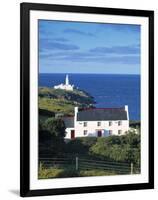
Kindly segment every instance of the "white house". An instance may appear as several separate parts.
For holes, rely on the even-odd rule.
[[[69,79],[68,75],[66,75],[65,82],[65,84],[62,83],[62,84],[54,86],[54,89],[61,89],[66,90],[73,91],[74,85],[69,84]]]
[[[75,114],[73,117],[65,117],[64,120],[66,128],[66,134],[65,138],[74,139],[72,138],[79,137],[105,137],[111,135],[122,135],[126,133],[129,129],[129,118],[128,107],[126,104],[125,107],[121,108],[92,108],[88,109],[80,110],[76,107],[74,108]]]

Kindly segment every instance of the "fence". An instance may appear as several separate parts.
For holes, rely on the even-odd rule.
[[[68,158],[48,158],[44,157],[46,158],[39,158],[39,163],[45,168],[67,168],[78,171],[81,170],[100,170],[105,171],[114,172],[118,174],[136,174],[140,173],[140,169],[139,167],[134,165],[133,163],[117,162],[110,161],[100,160],[89,159],[80,157]]]

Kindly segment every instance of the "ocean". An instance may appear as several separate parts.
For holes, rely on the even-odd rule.
[[[69,74],[69,80],[70,84],[74,84],[78,88],[87,92],[92,96],[93,96],[96,103],[95,106],[99,108],[103,108],[107,107],[108,108],[117,107],[121,107],[125,105],[129,105],[129,116],[130,120],[140,120],[140,75],[127,75],[93,74]],[[57,85],[65,82],[65,78],[66,74],[39,74],[39,86],[54,87],[52,86]]]

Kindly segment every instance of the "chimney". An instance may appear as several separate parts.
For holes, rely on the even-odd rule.
[[[74,107],[74,114],[75,112],[74,116],[74,120],[77,121],[77,119],[78,107]]]
[[[125,110],[127,113],[127,120],[129,120],[129,114],[128,109],[128,105],[125,105]]]

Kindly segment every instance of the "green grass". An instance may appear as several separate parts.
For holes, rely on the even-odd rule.
[[[60,176],[64,170],[62,169],[54,168],[50,168],[48,169],[40,169],[38,173],[38,178],[41,179],[55,178],[60,177]]]
[[[39,96],[39,108],[42,109],[55,112],[56,113],[68,114],[72,115],[74,111],[74,107],[75,105],[70,101],[59,99],[42,98],[41,98]]]
[[[45,168],[39,169],[38,176],[39,179],[57,178],[75,177],[78,177],[79,176],[79,172],[74,169],[75,168],[70,167],[60,168],[53,167],[51,168]]]
[[[81,90],[75,89],[73,91],[69,91],[58,89],[51,88],[47,87],[39,87],[39,96],[47,96],[55,98],[62,98],[60,97],[68,98],[72,98],[72,100],[76,99],[77,96],[80,96],[82,98],[86,98],[92,101],[93,97],[91,96],[86,92]]]
[[[104,170],[98,170],[95,169],[91,170],[81,170],[80,172],[80,176],[84,176],[82,177],[89,176],[103,176],[116,175],[116,172]]]
[[[82,107],[87,107],[91,106],[95,103],[93,97],[91,96],[87,93],[83,91],[75,89],[76,90],[71,91],[67,91],[63,90],[44,87],[39,87],[39,99],[38,97],[39,103],[39,109],[43,110],[44,111],[49,111],[55,113],[60,113],[64,115],[73,115],[74,113],[74,108],[75,106]]]
[[[55,168],[47,168],[47,169],[43,167],[39,169],[38,176],[39,179],[44,179],[55,178],[59,178],[74,177],[78,177],[95,176],[103,176],[116,175],[117,173],[113,171],[101,170],[94,169],[86,170],[82,170],[82,169],[77,171],[73,168],[69,166],[70,167],[57,168],[53,167]]]

